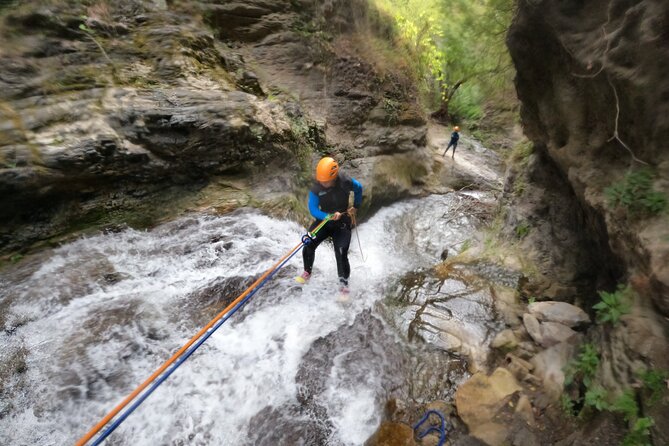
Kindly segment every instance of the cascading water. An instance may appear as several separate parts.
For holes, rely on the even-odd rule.
[[[313,280],[299,288],[291,278],[302,270],[299,255],[227,323],[108,438],[106,445],[127,445],[362,444],[378,425],[386,398],[397,393],[407,394],[405,377],[417,363],[406,340],[381,321],[376,304],[404,272],[436,263],[443,249],[456,250],[472,233],[477,222],[468,216],[451,214],[458,203],[458,193],[403,202],[384,209],[358,228],[366,261],[362,260],[354,235],[350,248],[352,301],[347,306],[336,302],[336,268],[331,245],[323,244],[317,252]],[[224,216],[192,216],[160,226],[149,232],[126,230],[82,239],[26,260],[0,273],[0,320],[2,324],[0,370],[0,445],[71,445],[171,355],[230,300],[299,241],[304,229],[291,222],[275,220],[247,208]],[[438,353],[440,367],[447,373],[448,354]]]

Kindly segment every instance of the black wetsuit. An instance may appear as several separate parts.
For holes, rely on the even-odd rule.
[[[451,136],[451,139],[447,148],[442,156],[445,156],[448,151],[452,146],[453,148],[453,158],[459,139],[459,133],[456,131],[454,131]]]
[[[360,183],[340,172],[332,187],[326,188],[316,181],[309,192],[309,208],[311,213],[316,219],[309,228],[310,232],[318,226],[327,215],[336,212],[344,213],[348,210],[350,193],[354,191],[354,206],[357,210],[362,200],[362,187]],[[330,237],[333,241],[339,279],[342,285],[347,285],[350,274],[350,265],[348,259],[348,250],[350,245],[352,224],[351,217],[347,214],[335,221],[329,221],[321,228],[312,241],[303,248],[304,271],[311,273],[315,257],[315,251],[321,242]]]

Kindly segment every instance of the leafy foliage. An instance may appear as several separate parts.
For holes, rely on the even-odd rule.
[[[651,446],[650,437],[650,429],[654,424],[653,418],[645,417],[636,420],[628,433],[623,440],[622,446]]]
[[[631,421],[635,420],[638,416],[639,409],[635,397],[633,390],[626,390],[623,394],[618,397],[611,408],[613,411],[622,413],[626,421]]]
[[[650,446],[650,428],[655,424],[651,417],[640,417],[640,409],[635,390],[627,388],[611,405],[607,390],[593,383],[593,379],[599,364],[599,356],[593,344],[583,344],[577,358],[570,363],[566,372],[565,386],[569,386],[574,383],[575,379],[580,379],[586,390],[584,396],[574,401],[567,391],[561,397],[561,405],[564,411],[570,416],[575,415],[575,402],[583,400],[583,409],[578,416],[584,416],[588,407],[600,411],[608,411],[621,413],[628,424],[628,432],[622,442],[622,446]],[[652,394],[661,393],[666,386],[667,372],[658,370],[648,370],[639,374],[645,389],[650,390]]]
[[[594,345],[587,343],[581,346],[580,352],[576,359],[571,361],[567,366],[565,378],[565,385],[569,385],[574,382],[575,378],[581,379],[586,387],[590,387],[593,378],[599,365],[599,355]]]
[[[462,85],[459,89],[458,93],[452,98],[449,109],[449,112],[464,119],[475,120],[480,119],[483,115],[482,105],[484,98],[481,87],[475,83],[470,83]]]
[[[604,190],[609,206],[613,208],[621,207],[627,210],[631,216],[635,217],[659,214],[667,208],[667,197],[662,193],[653,190],[653,183],[654,175],[650,170],[646,169],[628,172],[623,180],[612,185]]]
[[[586,391],[584,401],[585,406],[590,406],[600,411],[607,410],[609,406],[606,400],[608,394],[606,390],[598,386],[594,386]]]
[[[617,324],[621,316],[628,313],[631,309],[631,302],[634,296],[633,290],[628,286],[619,283],[617,290],[611,293],[603,291],[598,292],[602,300],[593,306],[597,313],[596,318],[597,322],[601,324],[609,322],[614,325]]]
[[[393,18],[397,26],[399,37],[411,54],[421,92],[431,107],[442,107],[451,103],[450,111],[463,118],[478,119],[482,114],[482,104],[487,92],[511,84],[511,61],[504,40],[505,31],[510,23],[514,8],[514,0],[370,0],[383,12]]]
[[[575,408],[574,407],[574,401],[566,394],[562,394],[560,398],[561,407],[566,414],[573,417]]]
[[[662,370],[649,369],[639,374],[639,376],[642,382],[644,388],[650,392],[648,402],[652,404],[656,403],[668,389],[669,372]]]

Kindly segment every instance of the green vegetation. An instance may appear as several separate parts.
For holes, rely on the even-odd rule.
[[[592,344],[586,343],[581,345],[581,350],[576,360],[572,360],[567,366],[565,377],[565,385],[569,385],[573,383],[575,379],[582,381],[586,387],[590,387],[600,361],[599,355],[594,345]]]
[[[411,0],[369,0],[382,12],[393,18],[397,28],[396,46],[409,53],[409,60],[414,61],[412,77],[416,80],[424,103],[432,109],[438,109],[437,115],[446,118],[453,114],[456,118],[476,120],[482,116],[484,99],[493,93],[511,85],[511,62],[504,41],[505,32],[511,20],[514,9],[514,2],[510,0]]]
[[[617,324],[621,316],[628,313],[631,309],[631,304],[635,295],[633,290],[628,286],[619,283],[616,291],[610,293],[603,291],[598,292],[602,300],[593,306],[596,311],[596,319],[597,323],[602,324],[609,322],[613,325]]]
[[[574,415],[575,411],[574,402],[570,396],[566,394],[562,394],[560,397],[560,402],[562,409],[565,413],[566,415],[570,416],[570,417]]]
[[[664,211],[667,207],[667,198],[665,194],[653,190],[653,183],[655,175],[649,169],[643,169],[628,172],[622,181],[613,184],[604,191],[608,201],[609,206],[614,209],[619,208],[625,209],[631,217],[644,217],[658,214]]]
[[[462,244],[459,250],[458,254],[464,253],[465,252],[471,248],[472,244],[472,240],[470,239],[466,239]]]
[[[615,412],[621,413],[626,421],[631,421],[637,418],[639,409],[636,401],[635,396],[633,391],[628,389],[619,396],[615,401],[613,405],[607,408]]]
[[[651,405],[659,400],[667,389],[667,379],[669,375],[666,371],[649,369],[638,373],[641,382],[641,389],[639,393],[631,388],[626,389],[615,399],[606,389],[593,382],[600,362],[599,354],[593,344],[583,344],[577,357],[569,363],[565,371],[565,392],[561,397],[561,405],[564,411],[570,416],[578,414],[580,418],[592,415],[593,411],[607,411],[620,413],[628,424],[628,431],[622,443],[623,446],[631,446],[650,445],[650,428],[655,423],[651,417],[642,417],[640,406],[644,393],[649,396],[645,400],[645,404]],[[585,387],[583,397],[573,398],[574,393],[580,393]],[[583,407],[579,413],[577,408],[579,404]]]
[[[622,446],[651,446],[650,439],[650,429],[654,424],[653,418],[645,417],[636,420],[628,433],[623,440]]]
[[[0,12],[5,12],[3,11],[8,10],[16,4],[18,3],[18,0],[0,0]]]
[[[514,167],[517,172],[514,180],[513,189],[514,196],[521,196],[527,187],[527,178],[525,171],[528,165],[530,157],[534,152],[534,146],[530,141],[524,140],[524,141],[517,143],[513,148],[507,158],[507,162]]]
[[[659,401],[668,388],[669,384],[668,385],[669,374],[667,371],[661,370],[649,369],[638,374],[643,386],[643,388],[649,392],[648,402],[652,405]]]
[[[587,390],[585,394],[584,401],[585,406],[593,407],[599,411],[604,410],[608,408],[608,404],[606,400],[607,396],[606,390],[600,387],[594,386]]]
[[[513,148],[509,156],[509,160],[511,164],[515,164],[520,165],[524,167],[528,164],[530,155],[534,154],[534,144],[530,141],[526,140],[516,144]]]
[[[526,222],[521,222],[516,226],[515,230],[516,234],[519,239],[522,239],[527,236],[530,230],[530,225]]]

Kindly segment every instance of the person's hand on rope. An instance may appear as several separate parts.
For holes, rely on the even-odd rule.
[[[336,213],[332,214],[331,220],[335,221],[339,220],[342,216],[343,214],[339,212],[334,212]]]

